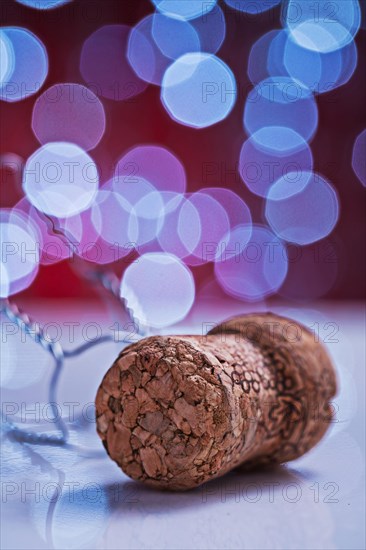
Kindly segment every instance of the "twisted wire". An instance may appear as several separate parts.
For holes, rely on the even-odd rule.
[[[63,350],[60,342],[52,340],[39,323],[35,322],[24,312],[19,309],[16,304],[10,302],[6,299],[2,299],[0,303],[0,311],[23,332],[29,336],[52,356],[54,363],[54,367],[49,386],[49,393],[48,397],[53,417],[53,421],[60,434],[39,433],[22,429],[17,425],[2,411],[1,415],[9,433],[14,439],[26,443],[46,445],[66,445],[69,438],[69,431],[57,408],[57,387],[64,365],[65,358],[77,357],[91,348],[104,342],[115,341],[113,335],[103,335],[79,346],[72,350]],[[108,273],[97,270],[88,272],[85,276],[88,280],[96,281],[113,296],[117,299],[136,329],[137,336],[141,338],[147,331],[141,327],[132,310],[125,299],[120,296],[119,287],[119,278],[112,272]],[[49,232],[70,241],[70,238],[53,217],[45,215]],[[132,343],[136,341],[125,337],[119,342]]]
[[[141,337],[145,336],[147,332],[147,327],[143,327],[139,321],[135,316],[133,309],[129,305],[127,300],[120,295],[120,282],[118,277],[112,272],[108,272],[97,270],[95,271],[91,271],[86,277],[91,281],[96,281],[117,300],[127,314],[130,320],[136,328],[136,334]]]

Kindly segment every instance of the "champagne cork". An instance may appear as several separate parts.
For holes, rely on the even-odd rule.
[[[97,431],[109,455],[128,476],[159,489],[186,490],[218,477],[237,467],[249,468],[286,462],[301,456],[315,445],[325,433],[332,418],[332,408],[329,402],[336,392],[336,379],[333,367],[325,349],[312,332],[295,321],[269,313],[239,316],[217,326],[205,336],[152,336],[126,347],[106,374],[96,396]]]

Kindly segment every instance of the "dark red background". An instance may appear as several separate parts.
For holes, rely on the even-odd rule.
[[[171,120],[160,103],[158,86],[150,86],[140,95],[124,103],[102,99],[107,117],[107,130],[101,142],[91,154],[103,171],[103,180],[111,176],[114,164],[125,150],[137,144],[151,142],[167,146],[183,161],[187,174],[189,191],[208,186],[227,186],[244,198],[251,209],[254,222],[263,222],[263,201],[249,192],[235,171],[240,149],[245,137],[242,122],[242,116],[246,95],[251,86],[246,74],[247,62],[250,48],[259,37],[269,30],[280,27],[280,9],[276,8],[256,16],[250,16],[232,10],[218,0],[226,15],[227,32],[224,44],[217,55],[229,64],[237,79],[239,94],[234,110],[226,120],[212,127],[197,131],[177,124]],[[326,298],[357,299],[364,297],[365,261],[365,190],[355,176],[351,167],[352,148],[355,138],[366,126],[365,105],[365,45],[366,31],[361,29],[356,38],[359,56],[358,67],[350,82],[341,88],[318,97],[319,115],[319,127],[312,144],[316,170],[330,180],[338,191],[341,210],[340,220],[330,238],[337,252],[339,271],[336,283],[328,293]],[[14,103],[0,102],[1,116],[0,153],[15,153],[26,159],[39,145],[31,130],[31,118],[34,101],[46,88],[57,82],[83,82],[79,70],[79,57],[84,40],[94,31],[104,24],[123,23],[131,26],[154,9],[149,0],[75,0],[70,4],[51,11],[38,11],[18,4],[12,0],[1,0],[1,25],[6,26],[23,26],[35,33],[45,44],[49,58],[49,74],[41,91],[25,100]],[[68,263],[64,261],[53,266],[41,267],[37,279],[24,294],[28,296],[56,297],[85,297],[93,294],[91,287],[77,277]],[[5,169],[1,170],[1,205],[8,207],[14,205],[22,195],[19,177]],[[198,286],[213,274],[212,264],[193,269]],[[205,169],[208,165],[216,171],[217,175],[207,175]],[[125,264],[117,266],[119,274]]]

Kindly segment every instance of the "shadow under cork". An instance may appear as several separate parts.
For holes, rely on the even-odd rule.
[[[194,508],[199,507],[203,504],[211,504],[224,503],[228,500],[244,500],[253,501],[257,498],[255,494],[263,491],[264,487],[275,488],[295,483],[301,485],[304,479],[301,474],[292,472],[285,466],[276,465],[264,467],[247,471],[242,471],[238,468],[223,476],[186,491],[159,490],[148,486],[138,481],[129,480],[106,487],[106,491],[109,496],[109,506],[114,510],[124,509],[126,504],[140,505],[157,513],[188,508]]]
[[[106,548],[134,549],[141,548],[166,548],[177,549],[190,548],[271,549],[275,548],[292,549],[333,548],[334,524],[331,513],[322,501],[317,502],[302,475],[290,470],[284,465],[247,472],[237,469],[220,478],[208,482],[197,488],[182,492],[162,491],[149,488],[138,482],[130,481],[123,482],[118,486],[105,487],[108,494],[110,514],[104,537]]]

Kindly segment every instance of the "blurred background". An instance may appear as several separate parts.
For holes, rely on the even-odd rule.
[[[316,227],[323,219],[329,224],[312,238],[282,237],[289,259],[285,278],[252,294],[228,279],[237,275],[217,267],[219,261],[186,261],[193,275],[197,292],[209,284],[213,296],[222,292],[244,301],[279,295],[296,303],[320,298],[346,300],[364,298],[365,202],[364,136],[358,147],[355,170],[352,166],[355,142],[365,127],[365,1],[358,4],[362,13],[360,22],[351,21],[351,9],[344,15],[350,38],[333,48],[303,49],[315,57],[306,59],[298,52],[298,62],[290,74],[291,53],[286,68],[280,54],[286,25],[285,2],[260,3],[252,2],[249,10],[232,1],[207,2],[198,17],[184,20],[187,26],[180,34],[163,21],[151,31],[166,49],[173,49],[180,35],[183,49],[190,50],[188,28],[195,30],[202,45],[197,48],[215,54],[232,73],[236,82],[235,98],[227,89],[220,104],[232,102],[218,120],[201,127],[174,118],[174,109],[161,99],[161,77],[153,75],[152,64],[165,69],[181,52],[172,52],[166,66],[149,44],[148,28],[138,23],[155,11],[153,1],[79,0],[50,3],[54,9],[37,9],[37,2],[2,0],[0,8],[3,31],[21,48],[23,37],[10,34],[13,26],[31,31],[44,47],[47,59],[42,76],[36,74],[41,70],[34,57],[27,65],[36,73],[24,77],[25,92],[20,99],[11,87],[1,87],[1,208],[11,209],[21,202],[20,209],[28,215],[33,195],[31,182],[25,194],[22,182],[25,163],[44,144],[51,141],[70,141],[66,123],[78,126],[72,134],[98,167],[100,189],[111,179],[121,158],[125,179],[136,173],[122,158],[133,148],[146,144],[167,148],[178,161],[168,169],[174,181],[169,192],[179,192],[179,163],[185,168],[185,193],[192,193],[204,188],[228,189],[236,194],[231,212],[219,194],[214,202],[211,220],[206,220],[206,228],[220,222],[222,211],[215,213],[218,201],[229,217],[238,209],[237,197],[243,200],[250,211],[235,223],[253,223],[268,226],[268,218],[275,238],[284,236],[278,226],[278,217],[288,216],[276,210],[266,215],[267,186],[264,192],[255,188],[257,171],[251,175],[249,163],[265,164],[259,144],[247,143],[248,151],[240,152],[254,131],[243,123],[243,113],[253,87],[267,77],[283,75],[305,81],[312,91],[318,118],[306,137],[297,126],[302,124],[302,114],[295,114],[293,129],[304,137],[303,152],[309,144],[313,158],[312,171],[326,180],[335,192],[330,214],[326,197],[320,196],[318,203],[321,213],[305,198],[300,201],[308,210],[305,222]],[[40,263],[36,276],[19,291],[24,297],[83,298],[95,296],[95,289],[81,278],[77,260],[54,258]],[[78,121],[65,111],[52,112],[55,101],[51,86],[72,83],[86,86],[99,97],[105,120],[98,112],[84,110]],[[119,278],[140,253],[161,251],[176,253],[175,246],[158,236],[160,226],[134,250],[106,266],[90,261],[91,267],[112,269]],[[106,207],[115,226],[120,223],[122,209],[119,213]],[[276,38],[275,57],[268,62],[269,43]],[[208,100],[217,95],[215,73],[211,73],[214,88],[209,89]],[[134,52],[129,33],[139,24]],[[319,29],[329,15],[320,13],[317,20]],[[114,75],[116,56],[121,55],[121,67]],[[201,211],[208,211],[210,203],[202,200]],[[32,211],[33,222],[42,215],[42,208],[36,213]],[[324,85],[319,94],[315,88],[320,79]],[[136,157],[135,163],[148,156],[148,152]],[[84,147],[85,135],[94,143]],[[183,262],[190,254],[178,254]],[[201,245],[195,241],[189,252]],[[166,18],[163,5],[159,13]],[[248,262],[239,267],[245,272]],[[74,241],[81,235],[74,232]]]

